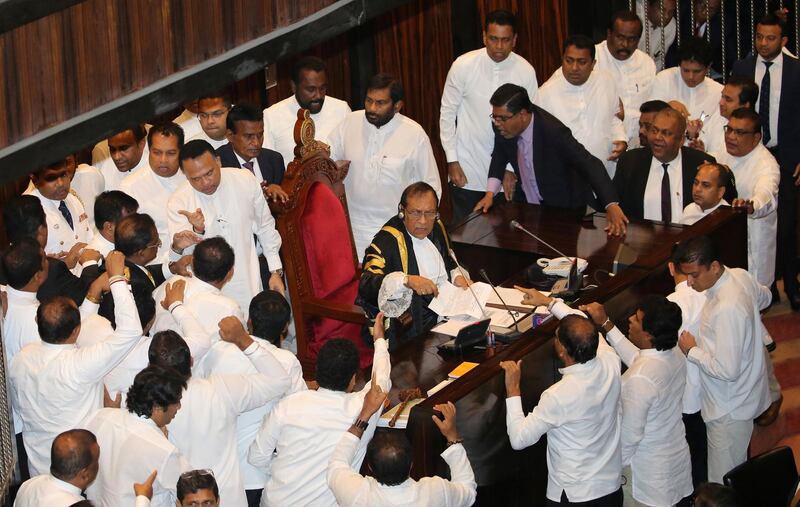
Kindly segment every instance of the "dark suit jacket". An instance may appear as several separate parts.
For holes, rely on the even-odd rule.
[[[144,302],[148,299],[152,299],[152,293],[160,285],[166,281],[162,271],[162,264],[156,264],[145,266],[145,269],[152,275],[152,280],[144,273],[140,267],[127,260],[125,260],[125,266],[127,271],[130,275],[129,285],[139,310],[142,321],[142,325],[145,326],[151,317],[151,310],[154,316],[155,308],[154,304],[160,304],[160,301],[144,305]],[[106,318],[115,326],[114,301],[110,294],[106,294],[103,298],[98,309],[98,313]],[[145,311],[143,306],[148,306],[147,314],[141,314]]]
[[[269,184],[281,184],[285,170],[285,166],[283,158],[281,154],[275,151],[266,148],[262,148],[261,152],[257,158],[258,164],[265,181]],[[235,154],[231,143],[227,143],[216,150],[217,156],[219,156],[222,167],[241,167],[238,159]]]
[[[620,204],[624,212],[629,219],[643,219],[644,195],[653,155],[649,147],[642,147],[623,153],[618,160],[615,175],[613,181],[621,200]],[[682,165],[682,190],[684,207],[692,202],[692,185],[699,166],[706,161],[715,162],[713,157],[703,152],[687,147],[681,147]]]
[[[592,191],[597,195],[601,205],[598,209],[603,209],[608,204],[619,200],[616,192],[602,162],[593,156],[573,137],[569,128],[552,115],[538,106],[533,106],[533,162],[536,181],[544,205],[565,208],[575,208],[590,205],[596,206]],[[507,162],[511,164],[519,179],[520,175],[517,157],[517,139],[506,139],[496,133],[494,146],[488,176],[502,180]]]
[[[52,257],[48,257],[48,276],[37,292],[37,299],[41,302],[56,296],[64,296],[73,300],[79,307],[82,303],[89,287],[94,280],[100,276],[101,270],[98,265],[89,266],[83,269],[80,278],[74,275],[63,261]],[[0,283],[6,284],[7,280],[2,263],[0,263]]]
[[[783,62],[778,122],[778,135],[779,149],[776,157],[784,171],[792,171],[800,161],[800,123],[800,61],[785,54],[783,54]],[[731,74],[755,79],[755,67],[757,60],[756,56],[751,54],[745,58],[736,62],[733,67]]]

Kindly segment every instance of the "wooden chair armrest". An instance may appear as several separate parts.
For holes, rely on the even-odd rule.
[[[362,307],[354,304],[336,302],[315,298],[304,298],[301,302],[304,314],[322,317],[363,325],[366,321],[366,316]]]

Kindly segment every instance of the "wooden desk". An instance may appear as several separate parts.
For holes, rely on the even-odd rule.
[[[449,338],[432,332],[423,339],[406,345],[392,354],[392,377],[394,398],[398,389],[418,387],[426,391],[448,377],[447,373],[464,360],[477,361],[481,365],[418,405],[412,410],[407,432],[414,449],[413,477],[448,474],[446,464],[439,457],[445,443],[431,419],[434,405],[450,401],[456,404],[459,431],[463,439],[479,485],[479,504],[492,497],[491,503],[513,505],[525,498],[525,505],[543,503],[547,479],[544,438],[536,445],[517,453],[510,448],[505,425],[505,387],[499,362],[503,360],[522,360],[523,406],[527,414],[537,403],[541,392],[558,380],[558,373],[552,349],[552,338],[558,323],[553,320],[524,335],[511,345],[454,357],[442,357],[435,346]],[[703,234],[713,237],[724,247],[723,261],[729,266],[746,266],[746,215],[728,208],[719,209],[700,223],[688,228],[647,222],[632,223],[625,238],[608,238],[604,232],[605,216],[599,213],[587,221],[575,215],[531,205],[504,203],[486,215],[476,216],[450,232],[453,246],[461,261],[475,272],[484,266],[495,280],[509,279],[541,256],[555,256],[545,246],[508,226],[510,220],[515,219],[565,252],[588,259],[591,270],[610,269],[619,244],[622,240],[641,254],[633,266],[584,294],[579,302],[599,301],[604,303],[611,318],[626,328],[627,318],[643,295],[657,293],[667,295],[674,287],[666,265],[675,241]]]

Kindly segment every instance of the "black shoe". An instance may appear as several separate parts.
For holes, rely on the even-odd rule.
[[[789,300],[790,306],[793,311],[800,311],[800,297],[796,294],[792,295],[787,296],[788,300]]]
[[[780,293],[777,286],[776,282],[773,282],[770,288],[772,295],[772,299],[770,305],[770,306],[779,304],[780,300]]]

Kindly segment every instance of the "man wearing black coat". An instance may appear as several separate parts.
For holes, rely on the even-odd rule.
[[[507,200],[564,208],[578,208],[590,205],[606,210],[609,234],[620,235],[625,233],[627,219],[619,205],[618,196],[602,162],[590,154],[572,135],[567,127],[547,111],[532,104],[525,89],[514,84],[504,84],[497,89],[490,100],[493,111],[491,117],[497,130],[489,171],[489,180],[486,194],[473,210],[486,212],[492,205],[494,195],[503,187]],[[505,170],[509,163],[514,168],[514,174]]]

